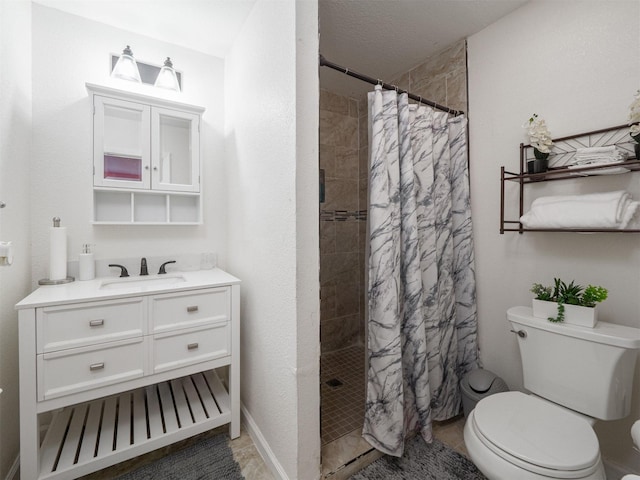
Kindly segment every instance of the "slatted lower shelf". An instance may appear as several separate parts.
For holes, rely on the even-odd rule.
[[[231,412],[228,394],[214,370],[203,372],[80,404],[67,407],[56,413],[45,436],[40,449],[41,469],[39,478],[68,478],[70,469],[82,474],[89,473],[160,447],[230,422]]]

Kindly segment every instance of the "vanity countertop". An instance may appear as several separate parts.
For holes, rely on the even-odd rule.
[[[141,295],[167,293],[226,285],[240,284],[240,280],[220,269],[216,268],[207,270],[180,272],[175,271],[164,275],[134,276],[125,278],[113,277],[104,277],[86,281],[76,281],[66,284],[42,286],[16,304],[16,309],[21,309],[89,301],[96,301],[130,297]]]

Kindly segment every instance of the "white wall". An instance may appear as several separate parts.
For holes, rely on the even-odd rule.
[[[217,252],[223,267],[226,250],[225,222],[227,194],[224,178],[223,132],[224,128],[224,60],[155,40],[46,7],[33,4],[33,165],[31,178],[33,259],[32,280],[48,277],[48,230],[53,216],[59,216],[68,230],[68,260],[76,260],[83,243],[95,244],[96,257],[104,259],[161,256],[210,251]],[[89,98],[85,86],[86,82],[102,84],[109,82],[110,53],[119,53],[127,44],[131,46],[136,59],[160,65],[167,56],[171,57],[176,68],[183,72],[183,92],[172,96],[180,101],[206,107],[201,128],[203,186],[204,190],[204,224],[200,226],[92,226],[90,222],[92,205],[92,129]],[[160,89],[146,87],[151,94],[162,94]],[[122,81],[123,89],[131,83]]]
[[[640,3],[636,1],[567,1],[533,1],[468,39],[471,186],[477,269],[480,347],[485,367],[503,377],[512,388],[522,388],[521,368],[516,340],[506,324],[505,311],[512,305],[528,305],[532,297],[528,290],[533,282],[551,283],[554,277],[605,286],[610,292],[609,299],[601,305],[601,320],[640,328],[640,245],[638,234],[604,234],[586,235],[562,233],[499,233],[500,165],[516,172],[519,167],[519,143],[528,141],[521,126],[534,112],[545,118],[554,138],[624,124],[635,92],[640,86]],[[640,456],[632,451],[629,430],[632,421],[640,417],[640,366],[636,373],[631,416],[627,419],[597,427],[604,457],[628,469],[640,469]],[[640,199],[638,173],[547,184],[538,188],[538,194],[565,193],[627,189]],[[518,202],[514,191],[507,194],[507,202]]]
[[[31,131],[31,4],[27,1],[14,1],[0,0],[0,201],[6,202],[6,207],[0,210],[0,241],[13,241],[15,248],[15,258],[12,266],[0,267],[0,388],[4,390],[0,397],[0,479],[6,477],[18,453],[19,419],[16,413],[19,409],[18,386],[18,333],[17,316],[14,305],[29,292],[30,266],[29,209],[29,178]]]
[[[318,0],[307,0],[296,4],[296,234],[296,257],[297,279],[296,292],[297,308],[295,320],[297,324],[297,371],[298,409],[297,415],[298,479],[318,478],[320,461],[320,386],[319,382],[320,338],[319,326],[320,310],[319,257],[320,253],[319,238],[319,86],[318,60],[319,46],[318,25]]]
[[[273,466],[283,478],[311,479],[319,477],[319,426],[318,389],[319,363],[318,190],[317,178],[318,154],[317,4],[312,2],[258,0],[226,61],[226,155],[228,163],[229,209],[228,263],[230,271],[242,279],[242,403],[271,451]]]

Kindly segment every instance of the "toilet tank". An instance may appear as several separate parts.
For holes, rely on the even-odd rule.
[[[507,312],[507,317],[514,331],[523,331],[525,335],[517,335],[522,362],[524,385],[526,389],[541,397],[592,417],[604,420],[619,419],[629,415],[634,371],[640,343],[640,329],[598,321],[594,329],[560,323],[553,323],[543,318],[534,317],[530,307],[512,307]]]

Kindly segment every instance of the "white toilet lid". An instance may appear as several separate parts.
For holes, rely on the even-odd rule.
[[[593,466],[599,459],[599,444],[594,431],[585,420],[559,407],[532,396],[519,392],[504,392],[487,397],[478,403],[474,411],[475,423],[480,433],[496,447],[512,456],[535,466],[556,470],[567,471],[583,469]]]

